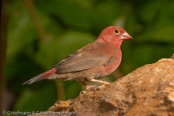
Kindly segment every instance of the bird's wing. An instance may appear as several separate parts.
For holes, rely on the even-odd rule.
[[[111,44],[101,43],[91,43],[77,51],[69,55],[62,60],[56,65],[55,66],[57,75],[58,74],[60,74],[74,72],[80,71],[92,68],[97,66],[104,65],[108,65],[115,61],[112,54],[111,55],[112,49],[110,47],[114,47],[113,46],[107,47]],[[108,48],[109,49],[105,49],[107,48]]]

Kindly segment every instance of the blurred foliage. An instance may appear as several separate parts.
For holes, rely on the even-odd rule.
[[[125,41],[122,46],[123,58],[122,62],[118,70],[124,75],[143,65],[155,62],[159,59],[166,57],[170,57],[174,51],[174,41],[173,37],[174,23],[174,1],[170,0],[130,0],[83,0],[34,0],[29,2],[33,4],[36,15],[32,14],[29,3],[24,0],[8,0],[7,9],[8,16],[7,45],[7,63],[8,85],[7,87],[9,92],[13,93],[16,99],[13,102],[10,110],[23,111],[43,111],[48,109],[58,99],[59,91],[57,91],[57,87],[62,86],[65,88],[61,90],[65,92],[65,99],[71,99],[77,97],[79,93],[83,88],[77,81],[65,81],[61,84],[56,84],[56,81],[51,81],[45,80],[29,85],[21,86],[21,83],[31,78],[36,75],[49,69],[67,55],[87,44],[93,42],[103,29],[111,25],[119,26],[125,29],[134,39]],[[106,80],[108,81],[112,81],[114,77],[112,74],[111,77]],[[37,20],[41,25],[37,26]],[[40,31],[44,35],[39,36]]]

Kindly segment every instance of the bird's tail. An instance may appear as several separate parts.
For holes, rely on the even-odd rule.
[[[27,84],[31,84],[37,81],[39,81],[43,79],[45,79],[52,75],[56,74],[56,72],[55,74],[56,70],[57,69],[53,68],[49,70],[34,77],[27,81],[21,84],[23,85]]]

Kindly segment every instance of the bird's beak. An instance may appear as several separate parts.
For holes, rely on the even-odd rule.
[[[125,32],[121,35],[121,39],[134,39],[126,32]]]

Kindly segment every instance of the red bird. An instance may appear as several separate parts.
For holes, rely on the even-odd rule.
[[[120,47],[122,43],[125,39],[130,39],[132,38],[126,31],[121,28],[114,26],[109,26],[103,30],[96,40],[96,41],[85,46],[64,58],[57,64],[54,67],[47,71],[38,75],[31,79],[23,83],[22,85],[27,84],[31,84],[37,81],[39,81],[43,79],[51,79],[49,80],[58,79],[70,80],[74,79],[82,84],[87,88],[91,86],[83,82],[86,81],[91,81],[101,83],[104,85],[109,84],[109,82],[98,80],[97,79],[108,75],[112,73],[120,64],[122,57],[122,53]]]

